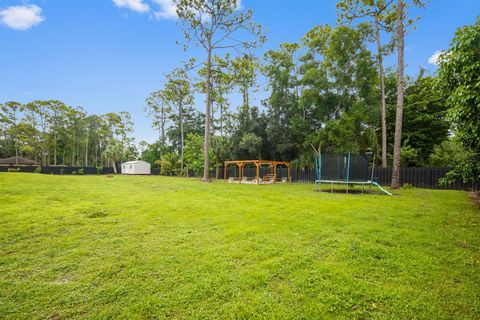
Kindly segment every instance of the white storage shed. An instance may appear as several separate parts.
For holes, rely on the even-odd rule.
[[[150,163],[144,161],[138,160],[136,161],[131,161],[123,163],[122,162],[121,168],[121,172],[122,174],[133,175],[150,175],[151,173],[151,167]]]

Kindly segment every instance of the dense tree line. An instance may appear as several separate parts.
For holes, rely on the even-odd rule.
[[[377,164],[392,163],[397,102],[397,73],[389,68],[384,71],[384,95],[387,150],[387,160],[382,159],[382,104],[378,60],[375,53],[370,51],[375,32],[369,24],[362,23],[355,26],[337,26],[323,25],[314,27],[297,43],[284,43],[277,49],[267,51],[262,59],[249,55],[214,57],[213,68],[215,77],[212,82],[213,112],[211,116],[210,169],[218,168],[224,160],[256,158],[292,161],[297,167],[310,167],[314,164],[311,145],[322,147],[322,152],[331,153],[353,152],[358,153],[372,152],[376,154]],[[451,130],[448,118],[447,96],[437,84],[436,76],[420,70],[417,76],[407,76],[404,82],[405,90],[401,158],[401,166],[451,165],[450,159],[443,151],[447,148],[458,148],[458,142],[450,138]],[[180,173],[183,165],[201,174],[203,169],[202,127],[191,127],[185,134],[185,155],[182,161],[177,139],[172,136],[166,143],[162,143],[169,169],[164,173]],[[173,101],[163,98],[159,110],[167,110],[168,131],[177,134],[181,131],[179,122],[174,120],[178,112]],[[269,97],[259,105],[254,105],[249,97],[258,87],[257,79],[260,75],[266,78]],[[191,88],[188,96],[195,93],[204,93],[204,68],[190,73]],[[145,150],[144,157],[153,161],[152,150],[158,150],[159,142]],[[167,76],[160,95],[165,96],[171,85],[171,76]],[[231,93],[239,94],[242,99],[238,106],[232,105]],[[193,113],[198,125],[203,115],[190,109],[185,115]]]
[[[19,156],[29,158],[44,166],[112,166],[116,169],[115,164],[122,161],[135,158],[137,153],[132,136],[133,124],[129,112],[109,113],[102,115],[88,115],[81,107],[75,108],[57,100],[49,100],[47,101],[35,101],[25,104],[11,101],[0,104],[0,145],[0,157]]]

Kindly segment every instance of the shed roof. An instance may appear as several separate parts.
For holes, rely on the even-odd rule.
[[[124,162],[124,164],[128,164],[143,163],[148,163],[148,162],[140,160],[136,160],[132,161]]]

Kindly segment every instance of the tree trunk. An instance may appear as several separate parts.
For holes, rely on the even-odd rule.
[[[180,132],[181,148],[180,157],[181,165],[181,169],[183,172],[184,158],[184,133],[183,106],[181,102],[180,101],[179,108],[179,116]]]
[[[43,119],[42,122],[42,165],[45,166],[46,166],[46,130],[45,126],[47,125],[45,123],[46,119]]]
[[[76,138],[75,131],[74,129],[73,135],[72,152],[71,166],[73,167],[75,164],[75,160],[76,144]]]
[[[211,40],[209,39],[208,55],[207,62],[207,68],[206,91],[206,106],[205,123],[204,146],[204,173],[202,179],[203,182],[209,182],[209,156],[210,134],[210,129],[211,107],[210,109],[211,101],[211,63],[212,55]]]
[[[383,61],[383,55],[380,38],[379,21],[378,14],[375,14],[375,31],[377,46],[378,57],[379,71],[380,87],[381,93],[381,118],[382,140],[381,148],[382,162],[382,167],[385,168],[387,167],[387,139],[386,116],[385,88],[384,72]]]
[[[89,136],[89,132],[87,128],[86,136],[85,151],[85,157],[84,166],[87,167],[88,167],[88,150]]]
[[[18,165],[18,135],[17,126],[16,121],[17,123],[16,115],[16,111],[14,108],[13,113],[13,122],[15,137],[14,135],[15,151],[15,164]]]
[[[117,172],[116,163],[114,159],[112,157],[111,161],[113,169],[115,174],[117,174]]]
[[[220,160],[220,150],[221,152],[219,145],[217,145],[216,152],[215,151],[216,169],[215,179],[219,179]]]
[[[161,159],[165,142],[165,108],[162,102],[161,112],[160,127],[160,135],[161,133],[160,140],[160,148],[159,153],[160,159]]]
[[[398,52],[397,81],[397,95],[396,118],[395,126],[394,147],[393,161],[392,180],[391,187],[397,190],[400,186],[400,162],[401,140],[403,115],[404,93],[404,25],[403,21],[404,17],[403,6],[403,0],[398,0],[397,17],[398,21],[397,30]]]
[[[57,129],[56,131],[57,123],[57,112],[55,109],[54,115],[53,132],[53,137],[54,141],[53,145],[54,149],[54,164],[56,167],[57,163]]]
[[[222,102],[220,105],[220,137],[224,138],[223,137],[223,119],[224,113],[223,111],[224,107]]]

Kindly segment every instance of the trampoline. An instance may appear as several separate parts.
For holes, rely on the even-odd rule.
[[[322,184],[330,184],[333,191],[333,185],[346,185],[346,193],[349,193],[349,186],[359,185],[363,187],[368,186],[368,187],[375,186],[384,193],[391,196],[392,194],[377,183],[373,179],[375,167],[374,166],[374,160],[371,174],[369,177],[369,169],[370,157],[367,155],[355,155],[351,153],[339,154],[329,154],[325,155],[318,151],[314,147],[316,155],[315,159],[316,165],[316,177],[315,182],[319,187],[320,191]]]

